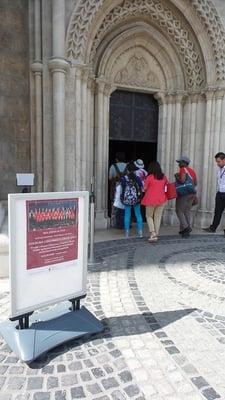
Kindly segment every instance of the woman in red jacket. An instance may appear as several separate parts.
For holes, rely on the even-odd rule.
[[[150,233],[149,242],[155,242],[158,240],[158,236],[163,210],[167,201],[166,192],[168,181],[166,177],[163,173],[160,164],[156,161],[152,161],[149,166],[148,175],[145,181],[144,188],[145,194],[142,200],[141,204],[146,207],[146,217]]]

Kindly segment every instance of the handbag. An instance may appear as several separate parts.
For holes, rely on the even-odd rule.
[[[171,200],[177,198],[177,193],[176,189],[175,182],[171,183],[167,183],[166,187],[166,191],[165,192],[167,200]]]
[[[196,190],[194,186],[193,181],[191,176],[185,168],[186,174],[186,179],[184,183],[179,182],[178,180],[175,182],[176,190],[178,196],[185,196],[191,194],[196,194]]]
[[[198,205],[198,199],[197,195],[193,195],[192,204],[192,206],[194,206]]]

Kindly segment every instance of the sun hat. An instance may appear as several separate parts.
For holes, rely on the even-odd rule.
[[[181,156],[180,158],[175,161],[178,162],[178,163],[183,161],[184,162],[188,164],[190,164],[191,161],[190,160],[187,156]]]
[[[145,168],[144,167],[144,165],[143,160],[139,159],[137,159],[134,163],[135,166],[139,169]]]

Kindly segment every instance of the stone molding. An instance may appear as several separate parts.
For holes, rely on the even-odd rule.
[[[96,15],[103,4],[103,0],[80,0],[77,4],[72,15],[68,29],[67,36],[67,54],[70,59],[83,59],[89,30]],[[210,0],[190,0],[191,4],[202,23],[206,28],[206,32],[214,54],[214,60],[216,67],[216,76],[217,80],[225,80],[225,65],[223,62],[225,58],[225,31],[220,19],[220,18],[214,5]],[[157,11],[162,14],[163,9],[161,2],[157,1]],[[143,2],[142,0],[137,0],[138,10]],[[168,23],[169,35],[174,28]],[[180,32],[181,35],[187,35],[186,31],[181,29]],[[187,41],[187,36],[180,39],[183,41]],[[196,65],[197,70],[195,74],[199,75],[198,66]],[[127,0],[123,3],[129,6],[129,2]],[[154,4],[152,0],[147,3]],[[166,27],[168,21],[163,23]],[[134,9],[131,11],[134,16]],[[188,76],[191,71],[188,69]],[[200,86],[201,82],[198,82],[198,86]],[[109,24],[113,24],[111,20]],[[190,82],[188,87],[191,87]]]
[[[65,58],[53,57],[55,58],[51,58],[48,64],[49,70],[53,73],[57,72],[61,72],[65,74],[68,72],[70,66],[67,60],[63,59]]]
[[[217,80],[225,80],[225,30],[215,7],[211,0],[191,0],[191,4],[195,9],[199,18],[205,26],[208,37],[212,47],[216,68]]]
[[[43,65],[41,61],[34,61],[31,65],[31,69],[34,74],[37,75],[35,74],[39,75],[42,75],[43,71]]]
[[[116,86],[112,83],[106,80],[105,81],[103,77],[95,79],[95,83],[96,93],[102,93],[106,96],[110,96],[111,93],[115,90],[116,90]]]
[[[205,72],[200,51],[197,44],[192,41],[191,36],[187,28],[179,17],[175,15],[171,9],[165,7],[161,1],[150,0],[135,0],[132,2],[124,0],[119,5],[112,9],[108,15],[106,15],[93,40],[90,58],[90,61],[93,62],[97,49],[103,39],[111,29],[112,25],[116,25],[132,16],[148,16],[155,24],[156,20],[160,28],[166,31],[166,34],[172,39],[174,44],[177,48],[180,55],[181,55],[186,77],[187,88],[200,87],[205,83]]]

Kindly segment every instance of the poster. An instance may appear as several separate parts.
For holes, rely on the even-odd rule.
[[[79,198],[70,198],[68,199],[26,200],[26,207],[27,233],[27,260],[26,269],[28,270],[46,267],[75,260],[78,258],[78,214]]]

